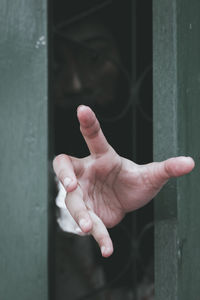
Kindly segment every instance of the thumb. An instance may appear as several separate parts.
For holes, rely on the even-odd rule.
[[[161,186],[166,183],[166,181],[173,177],[177,177],[182,176],[191,172],[193,169],[195,165],[194,160],[190,157],[181,156],[177,157],[174,157],[161,162],[155,162],[148,165],[150,169],[152,177],[151,181],[153,186]]]

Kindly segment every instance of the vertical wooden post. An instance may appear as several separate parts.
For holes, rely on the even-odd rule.
[[[165,299],[176,300],[197,299],[200,292],[200,266],[199,261],[200,241],[199,237],[200,227],[200,220],[199,216],[200,204],[198,197],[200,190],[199,182],[200,178],[198,153],[200,146],[199,134],[200,120],[199,114],[200,110],[200,42],[199,38],[200,26],[200,1],[194,0],[189,2],[180,0],[160,1],[154,0],[153,11],[153,23],[154,79],[154,160],[159,161],[171,156],[182,155],[192,156],[196,162],[196,168],[191,174],[176,180],[171,180],[158,196],[155,202],[155,255],[156,259],[155,266],[156,270],[155,277],[156,300]]]
[[[47,87],[47,5],[46,1],[34,0],[22,0],[10,1],[2,0],[0,4],[0,98],[0,225],[0,299],[9,300],[13,299],[18,300],[48,300],[48,249],[47,245],[48,217],[48,164]]]

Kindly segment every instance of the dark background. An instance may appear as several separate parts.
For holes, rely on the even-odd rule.
[[[118,43],[124,66],[130,77],[128,89],[134,93],[125,93],[124,106],[126,106],[130,97],[132,97],[132,104],[127,113],[117,121],[112,121],[112,111],[109,112],[110,122],[105,122],[100,118],[102,129],[109,142],[120,155],[133,160],[140,164],[152,162],[152,41],[152,2],[143,0],[129,1],[115,0],[111,5],[101,11],[103,20],[111,29]],[[126,291],[132,290],[133,298],[140,283],[148,275],[153,282],[153,269],[148,273],[153,260],[153,203],[137,211],[127,215],[119,225],[109,231],[114,244],[114,254],[108,259],[102,259],[96,242],[92,240],[92,250],[95,263],[102,267],[106,280],[106,284],[101,292],[101,299],[113,299],[112,290],[122,290],[122,297],[126,299]],[[74,289],[78,290],[79,279],[81,270],[74,265],[74,272],[70,272],[69,261],[69,245],[66,240],[72,245],[77,237],[68,237],[59,230],[55,223],[55,245],[52,257],[54,257],[54,277],[56,284],[52,291],[52,298],[57,300],[66,299],[94,299],[100,293],[95,286],[85,291],[86,295],[92,293],[92,297],[80,298],[79,292],[71,292],[71,284],[77,285]],[[65,153],[81,157],[88,155],[88,150],[79,132],[79,125],[76,118],[76,111],[69,109],[65,111],[57,109],[54,105],[54,154]],[[52,1],[51,8],[51,17],[50,24],[52,33],[51,37],[53,42],[53,35],[54,29],[59,23],[69,19],[91,6],[91,1]],[[139,87],[136,83],[142,78]],[[73,276],[73,281],[67,279]],[[98,5],[99,1],[93,1]],[[75,255],[79,255],[77,250]]]

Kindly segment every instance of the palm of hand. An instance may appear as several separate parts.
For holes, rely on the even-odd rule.
[[[82,199],[85,203],[87,209],[92,211],[102,220],[106,227],[112,227],[120,222],[120,221],[124,216],[125,212],[121,203],[121,199],[115,191],[116,187],[119,183],[118,177],[121,170],[122,164],[122,158],[115,153],[111,149],[111,152],[107,153],[102,156],[98,158],[87,157],[86,159],[83,159],[84,169],[81,173],[77,178],[79,184],[79,188],[77,192]],[[74,193],[76,193],[75,189]]]
[[[144,205],[153,198],[160,188],[160,186],[153,186],[154,176],[152,173],[150,181],[148,174],[149,174],[148,170],[151,164],[144,166],[140,166],[121,157],[115,153],[113,149],[110,149],[107,153],[98,158],[93,158],[90,156],[83,159],[83,169],[80,175],[77,174],[77,179],[79,183],[79,188],[76,193],[81,193],[80,196],[83,200],[88,210],[91,210],[102,220],[106,227],[110,228],[118,224],[127,212],[134,210]]]

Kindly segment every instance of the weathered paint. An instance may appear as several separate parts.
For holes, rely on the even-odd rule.
[[[200,264],[199,260],[200,244],[199,234],[200,230],[200,220],[199,216],[200,204],[198,197],[200,193],[199,152],[200,145],[199,138],[200,119],[199,115],[200,109],[200,84],[199,80],[200,68],[200,42],[199,38],[200,26],[200,2],[196,0],[188,1],[178,0],[162,1],[154,0],[153,10],[154,58],[154,156],[154,160],[161,160],[171,156],[182,155],[188,155],[194,157],[196,164],[196,168],[191,174],[175,180],[171,180],[168,185],[164,188],[155,201],[155,255],[156,259],[155,266],[155,272],[156,300],[165,299],[175,300],[198,299],[200,292]]]
[[[0,134],[1,138],[0,149],[0,268],[0,299],[6,300],[15,299],[23,300],[32,299],[44,300],[48,298],[48,254],[47,241],[48,219],[48,179],[48,164],[47,87],[47,1],[33,0],[22,0],[10,1],[2,0],[0,4],[0,84]]]

